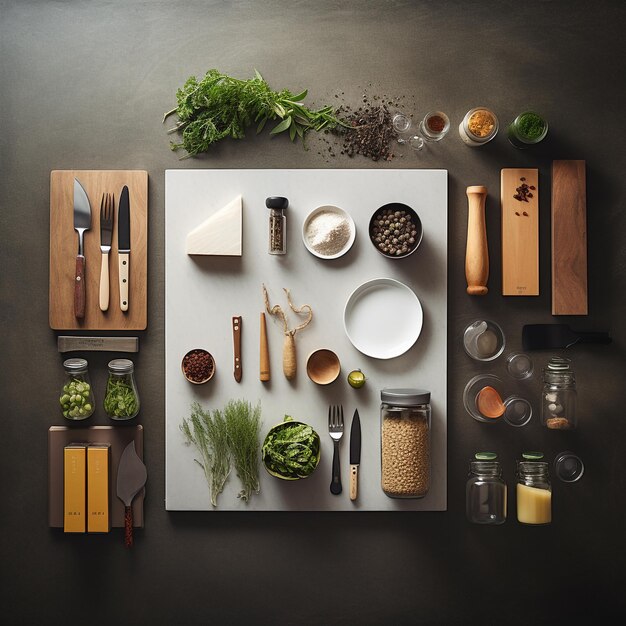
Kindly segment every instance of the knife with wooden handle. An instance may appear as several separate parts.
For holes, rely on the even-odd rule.
[[[489,262],[485,216],[485,204],[487,193],[487,186],[469,186],[466,191],[468,199],[468,224],[465,268],[467,283],[467,294],[472,295],[486,295],[488,291],[487,284],[489,273]]]
[[[242,324],[242,316],[234,316],[232,319],[234,351],[234,377],[237,382],[241,382],[242,376],[241,338]]]
[[[361,454],[361,430],[360,419],[358,409],[355,409],[350,432],[350,473],[349,494],[350,500],[355,501],[358,495],[358,477]]]
[[[129,307],[129,279],[130,275],[129,268],[131,246],[130,245],[130,216],[129,193],[128,187],[124,186],[120,196],[118,214],[118,255],[119,277],[120,310],[127,311]]]
[[[85,267],[86,265],[84,253],[84,232],[90,229],[91,225],[91,209],[88,197],[80,182],[75,177],[74,182],[74,228],[78,234],[78,253],[76,257],[75,272],[74,295],[74,313],[76,318],[80,320],[84,318],[85,314],[86,300]]]

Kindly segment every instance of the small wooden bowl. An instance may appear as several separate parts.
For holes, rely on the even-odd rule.
[[[307,374],[311,381],[320,385],[327,385],[335,381],[340,374],[341,368],[339,359],[335,353],[328,349],[318,349],[311,353],[307,359],[306,368]]]
[[[215,373],[216,368],[214,359],[212,355],[207,351],[203,349],[193,349],[186,353],[181,362],[181,370],[186,379],[191,383],[198,385],[203,384],[207,382],[212,379]],[[201,380],[195,380],[190,377],[187,372],[185,368],[185,363],[189,356],[195,353],[198,354],[208,355],[210,364],[210,370],[209,374],[205,379]]]

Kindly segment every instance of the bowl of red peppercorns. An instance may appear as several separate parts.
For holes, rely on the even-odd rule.
[[[182,360],[181,367],[183,374],[187,380],[193,384],[203,384],[209,381],[214,376],[215,370],[215,362],[213,356],[207,351],[203,349],[193,349],[186,353]]]
[[[400,203],[389,203],[376,210],[370,219],[369,228],[370,240],[380,254],[388,258],[397,259],[404,258],[412,254],[420,245],[423,235],[423,229],[421,221],[415,210],[407,205]]]

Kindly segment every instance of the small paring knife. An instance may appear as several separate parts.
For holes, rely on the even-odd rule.
[[[119,201],[118,218],[118,253],[119,277],[120,309],[127,312],[129,306],[129,267],[131,246],[130,245],[130,216],[129,193],[128,187],[124,186],[121,193]]]
[[[352,501],[356,500],[358,495],[358,477],[361,453],[361,430],[360,419],[358,409],[356,409],[352,420],[350,435],[350,477],[349,496]]]
[[[232,319],[234,354],[234,377],[237,383],[241,382],[242,376],[241,340],[242,320],[242,316],[234,316]]]

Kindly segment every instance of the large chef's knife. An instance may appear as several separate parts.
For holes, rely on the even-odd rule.
[[[358,475],[361,453],[361,428],[358,410],[356,408],[352,421],[350,435],[350,483],[349,494],[352,501],[356,500],[358,492]]]
[[[74,300],[74,314],[77,319],[83,319],[85,314],[86,291],[85,282],[85,261],[83,240],[85,231],[90,229],[91,225],[91,209],[88,197],[84,189],[78,179],[74,178],[74,228],[78,234],[78,253],[76,258],[75,271]]]
[[[124,186],[122,190],[119,202],[118,217],[118,247],[119,281],[120,305],[121,311],[127,311],[129,306],[129,273],[130,251],[130,216],[129,193],[128,187]]]
[[[125,543],[126,547],[132,547],[133,543],[133,525],[132,502],[135,497],[144,487],[147,479],[147,471],[145,466],[137,454],[134,439],[125,448],[120,459],[117,472],[117,497],[125,504]]]

